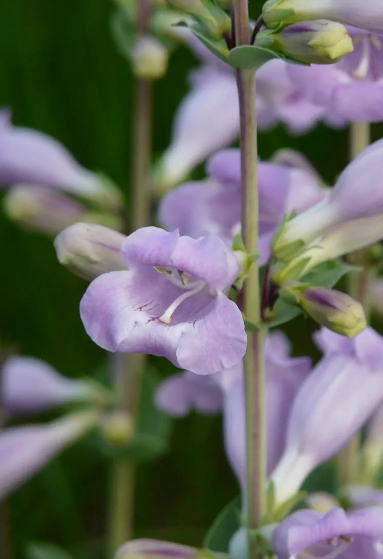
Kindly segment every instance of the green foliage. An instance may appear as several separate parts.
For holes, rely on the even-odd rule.
[[[290,63],[297,64],[301,64],[300,62],[293,60],[278,52],[271,49],[259,46],[255,45],[245,45],[236,47],[230,51],[227,57],[227,61],[231,66],[245,70],[256,70],[264,64],[272,59],[277,58]]]
[[[42,543],[33,543],[29,544],[26,550],[25,559],[75,559],[73,555],[70,554],[59,546],[53,544],[40,542]]]
[[[233,500],[222,510],[214,521],[206,535],[204,541],[204,547],[216,552],[227,552],[229,543],[233,535],[241,526],[241,498],[239,496]]]

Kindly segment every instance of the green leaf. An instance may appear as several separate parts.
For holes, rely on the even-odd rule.
[[[274,521],[280,521],[284,519],[291,511],[294,508],[301,502],[305,500],[307,493],[306,491],[300,491],[289,499],[280,505],[277,510],[273,514],[271,520]]]
[[[214,521],[204,539],[203,545],[211,551],[222,552],[227,552],[230,541],[233,535],[241,526],[240,515],[241,517],[241,498],[239,496],[233,500],[222,510]]]
[[[30,543],[27,547],[25,554],[25,559],[75,559],[73,555],[70,554],[59,546],[49,543],[40,542],[36,543]]]
[[[130,18],[126,8],[121,6],[116,8],[112,14],[110,21],[111,34],[113,38],[118,51],[122,55],[130,61],[135,39],[135,31],[132,18]]]
[[[273,58],[280,58],[277,54],[271,50],[260,47],[249,45],[236,47],[229,52],[227,59],[228,62],[231,66],[245,70],[257,69],[261,66]]]
[[[273,328],[281,325],[293,319],[298,316],[302,313],[301,309],[297,306],[293,306],[289,304],[284,300],[280,298],[276,303],[273,310],[273,317],[272,321],[270,325]]]
[[[222,39],[215,39],[211,37],[207,29],[206,30],[200,25],[194,24],[189,26],[194,35],[212,52],[219,58],[225,62],[229,61],[228,60],[228,55],[229,51],[225,41]]]
[[[352,266],[340,260],[334,260],[321,264],[314,268],[305,276],[300,281],[314,286],[319,286],[329,288],[333,288],[341,278],[348,273],[358,271],[361,269],[355,266]]]
[[[255,324],[248,320],[249,319],[244,318],[244,322],[246,331],[259,331],[260,327]]]

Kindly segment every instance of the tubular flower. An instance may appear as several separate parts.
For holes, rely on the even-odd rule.
[[[288,421],[286,447],[281,459],[271,476],[275,487],[276,505],[281,504],[295,494],[306,477],[314,468],[335,454],[359,430],[378,407],[383,399],[383,338],[369,327],[351,340],[323,328],[316,338],[317,343],[325,353],[324,357],[314,369],[302,385],[295,398]]]
[[[372,34],[356,28],[348,28],[348,32],[354,43],[354,52],[348,54],[340,61],[330,66],[313,65],[309,67],[291,65],[287,70],[296,87],[307,101],[321,107],[334,118],[343,119],[349,122],[378,122],[383,120],[383,63],[382,58],[383,34]]]
[[[377,507],[362,509],[348,515],[343,509],[335,508],[324,515],[312,510],[299,510],[288,517],[274,530],[272,539],[274,551],[276,552],[278,559],[313,559],[317,558],[326,559],[381,559],[383,555],[383,511]]]
[[[175,231],[170,233],[156,227],[147,227],[136,231],[127,238],[122,245],[121,256],[129,270],[113,272],[101,275],[92,282],[81,301],[81,316],[87,333],[98,345],[110,351],[150,353],[167,357],[173,364],[199,374],[213,373],[232,366],[241,361],[246,349],[246,337],[242,315],[236,304],[229,300],[225,294],[235,280],[238,270],[237,260],[220,239],[212,236],[194,240]]]

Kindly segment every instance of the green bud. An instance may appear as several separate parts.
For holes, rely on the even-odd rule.
[[[193,19],[207,27],[210,33],[213,38],[221,38],[224,33],[230,32],[231,28],[231,20],[228,14],[215,2],[211,0],[167,0],[172,7],[185,13],[193,17]]]
[[[257,35],[256,45],[274,50],[283,54],[295,60],[308,64],[314,63],[319,64],[330,64],[338,61],[347,54],[353,51],[353,43],[344,26],[338,23],[325,21],[315,21],[292,25],[283,29],[278,33],[274,33],[270,31],[262,31]]]
[[[134,428],[132,419],[129,413],[122,411],[114,411],[105,416],[102,423],[102,433],[105,439],[110,443],[116,446],[122,446],[127,444],[132,438],[134,434]]]
[[[138,78],[149,80],[154,80],[162,78],[166,74],[169,56],[168,51],[164,45],[154,37],[148,36],[142,36],[135,43],[132,54],[133,71]]]
[[[326,19],[315,11],[315,2],[313,11],[312,6],[312,0],[269,0],[263,5],[262,16],[267,27],[274,28],[303,21]]]
[[[361,304],[353,299],[348,295],[342,292],[319,287],[312,287],[302,290],[296,289],[300,307],[317,322],[323,326],[335,332],[350,338],[354,337],[366,328],[367,324],[364,310]]]

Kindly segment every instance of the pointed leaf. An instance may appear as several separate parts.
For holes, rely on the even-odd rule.
[[[214,521],[205,537],[203,544],[205,547],[212,551],[221,552],[227,552],[230,541],[233,535],[241,526],[240,515],[241,517],[241,498],[239,496],[233,500],[222,510]]]

